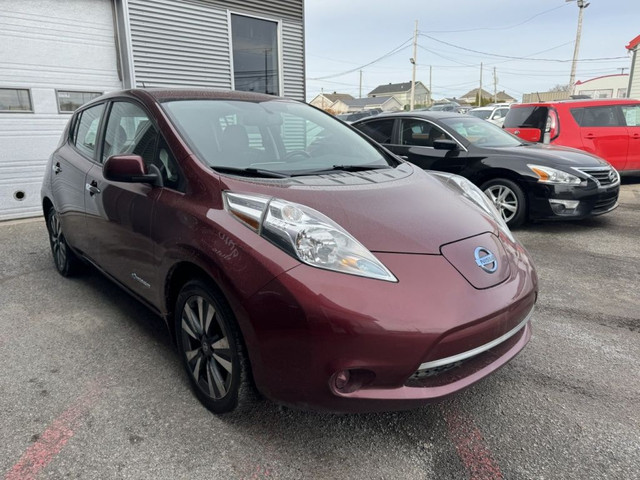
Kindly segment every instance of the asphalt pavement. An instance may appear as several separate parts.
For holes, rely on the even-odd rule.
[[[524,351],[504,368],[449,401],[406,412],[358,415],[331,415],[293,410],[261,400],[246,414],[216,417],[203,408],[191,393],[180,362],[161,320],[92,269],[73,279],[64,279],[54,270],[43,219],[0,223],[0,473],[7,480],[35,478],[171,479],[192,478],[235,479],[640,479],[640,178],[624,180],[619,208],[610,214],[578,222],[540,223],[526,226],[514,232],[534,258],[542,286],[534,320],[534,336]]]

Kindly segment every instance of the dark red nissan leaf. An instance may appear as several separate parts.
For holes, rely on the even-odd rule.
[[[226,91],[186,90],[132,90],[108,94],[85,105],[73,115],[49,163],[41,194],[55,266],[62,275],[70,275],[83,263],[89,263],[163,317],[173,335],[195,394],[206,407],[219,414],[246,405],[255,389],[273,401],[305,408],[345,412],[392,410],[422,405],[466,388],[505,364],[521,351],[531,336],[530,323],[538,289],[533,263],[484,194],[462,177],[423,171],[401,160],[342,122],[305,104],[277,97]]]

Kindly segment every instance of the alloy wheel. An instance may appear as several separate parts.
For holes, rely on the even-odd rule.
[[[50,239],[53,257],[57,268],[61,271],[64,269],[67,261],[67,246],[63,235],[59,218],[56,212],[50,216]]]
[[[188,369],[199,389],[206,395],[212,399],[217,400],[224,398],[230,390],[234,365],[233,356],[224,322],[216,311],[213,305],[200,295],[193,295],[185,302],[181,317],[181,338],[183,350]]]
[[[517,214],[519,205],[518,198],[513,190],[504,185],[498,184],[491,186],[484,190],[484,192],[489,198],[500,213],[505,222],[510,222]]]

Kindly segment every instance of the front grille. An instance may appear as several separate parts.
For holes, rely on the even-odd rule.
[[[618,200],[618,192],[614,192],[609,194],[599,196],[595,203],[593,208],[592,213],[596,214],[599,213],[603,213],[609,210],[615,206]]]
[[[610,167],[599,167],[589,168],[586,167],[582,168],[577,168],[577,170],[590,176],[598,182],[602,186],[606,186],[614,184],[619,181],[619,177],[616,171]]]

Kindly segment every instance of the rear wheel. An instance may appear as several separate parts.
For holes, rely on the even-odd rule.
[[[178,349],[194,392],[203,405],[213,412],[218,414],[232,411],[239,406],[246,406],[254,395],[249,376],[249,366],[241,336],[233,314],[222,297],[212,285],[200,280],[194,280],[187,283],[182,289],[177,300],[175,312],[175,326]]]
[[[51,249],[53,258],[56,268],[60,274],[66,277],[74,274],[78,269],[80,262],[77,257],[69,247],[63,232],[59,216],[55,209],[51,208],[47,217],[47,224]]]
[[[517,227],[523,224],[526,219],[526,198],[523,191],[519,185],[509,179],[499,178],[488,181],[480,187],[489,198],[510,228]]]

